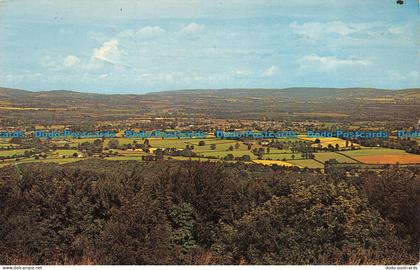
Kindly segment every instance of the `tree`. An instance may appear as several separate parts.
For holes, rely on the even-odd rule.
[[[145,139],[143,144],[147,146],[148,148],[152,147],[148,139]]]
[[[31,156],[31,152],[27,150],[25,150],[24,155],[27,159],[28,158]]]
[[[370,204],[382,214],[386,218],[394,223],[399,233],[402,237],[410,238],[412,243],[413,250],[418,250],[418,243],[420,243],[420,220],[417,218],[412,218],[417,216],[419,212],[420,198],[420,175],[402,168],[395,168],[384,171],[380,174],[366,172],[361,176],[363,180],[360,184],[362,189],[366,194]]]
[[[119,141],[116,139],[111,139],[108,143],[108,148],[111,149],[118,149],[119,145]]]
[[[252,158],[248,155],[243,155],[242,157],[242,161],[250,161],[251,159]]]
[[[101,240],[99,261],[103,264],[156,264],[169,263],[172,250],[168,248],[171,243],[171,228],[168,220],[165,214],[159,207],[159,201],[153,200],[147,191],[143,191],[128,200],[121,208],[113,209],[111,218],[102,231],[100,238]]]
[[[301,184],[295,185],[292,193],[284,196],[274,196],[262,205],[254,209],[232,225],[225,225],[221,241],[213,248],[223,260],[235,264],[321,264],[381,263],[401,263],[416,259],[409,255],[408,250],[404,245],[405,241],[397,238],[393,227],[376,212],[369,209],[367,202],[360,198],[355,188],[342,183],[322,182],[305,186]]]
[[[233,158],[235,158],[233,154],[227,154],[224,159],[227,161],[231,161],[235,159]]]
[[[325,174],[320,171],[276,166],[258,166],[241,163],[223,162],[168,161],[142,163],[87,159],[69,166],[49,163],[29,163],[18,167],[8,166],[0,168],[0,264],[28,263],[33,264],[290,264],[413,264],[418,262],[418,220],[412,220],[418,213],[420,171],[417,167],[385,168],[378,170],[358,171],[358,174]],[[342,169],[342,163],[326,162],[337,167],[331,170]],[[146,155],[144,160],[156,160],[156,156]]]
[[[195,220],[195,212],[192,206],[188,203],[183,203],[173,206],[169,211],[169,215],[172,225],[171,240],[173,244],[181,246],[182,251],[184,254],[189,252],[197,246],[196,242],[193,235],[193,231]]]
[[[239,149],[240,147],[240,146],[239,142],[236,142],[235,145],[235,149]]]
[[[340,166],[338,161],[335,159],[330,159],[326,161],[325,160],[324,169],[325,173],[330,177],[333,179],[345,179],[346,177],[346,172],[344,168]]]

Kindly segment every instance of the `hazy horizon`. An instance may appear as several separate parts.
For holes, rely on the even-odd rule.
[[[84,90],[72,89],[45,89],[35,90],[2,86],[0,88],[7,89],[16,90],[20,90],[37,93],[38,92],[66,91],[73,92],[91,94],[97,94],[112,95],[116,94],[127,95],[141,95],[155,93],[165,92],[188,91],[204,91],[209,90],[214,91],[218,91],[251,90],[277,90],[300,89],[319,89],[338,90],[357,89],[361,90],[368,89],[388,91],[393,91],[416,90],[420,90],[419,87],[406,88],[392,89],[368,87],[312,87],[308,86],[296,87],[270,88],[212,88],[197,88],[175,89],[167,89],[150,91],[146,90],[142,90],[122,91],[117,92],[109,91],[105,89]]]
[[[398,5],[393,1],[369,0],[362,3],[341,0],[285,1],[256,0],[207,2],[192,0],[182,0],[175,3],[168,0],[148,1],[143,0],[135,1],[118,0],[106,1],[56,1],[0,0],[0,86],[34,91],[67,90],[82,92],[115,94],[119,93],[136,94],[176,90],[203,89],[266,88],[275,89],[296,87],[405,89],[420,87],[420,41],[418,37],[419,14],[417,1],[405,1],[404,5]]]

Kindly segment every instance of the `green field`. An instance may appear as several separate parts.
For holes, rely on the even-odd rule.
[[[235,157],[241,157],[247,154],[253,161],[259,158],[248,149],[248,145],[242,142],[234,140],[213,138],[199,139],[193,139],[189,138],[181,139],[148,138],[149,142],[151,146],[150,153],[146,153],[139,149],[134,150],[130,149],[124,150],[119,149],[103,150],[104,155],[112,152],[113,156],[104,158],[110,160],[141,160],[142,156],[149,155],[153,155],[153,151],[158,148],[164,149],[165,148],[185,149],[187,145],[194,147],[193,152],[202,157],[191,158],[194,160],[206,160],[209,158],[218,158],[211,160],[216,161],[222,159],[231,154]],[[252,141],[252,149],[264,148],[264,152],[262,160],[270,161],[286,161],[301,167],[316,168],[323,168],[325,162],[331,159],[335,159],[340,163],[353,164],[368,163],[368,161],[364,162],[355,160],[363,157],[387,155],[402,155],[406,156],[410,155],[402,150],[382,148],[368,148],[364,147],[359,150],[332,152],[323,152],[315,153],[315,159],[301,159],[301,153],[293,153],[288,149],[286,150],[271,148],[267,155],[267,146],[261,146],[256,141]],[[46,158],[35,159],[34,157],[28,158],[22,158],[17,162],[51,162],[64,163],[73,162],[81,159],[86,154],[76,149],[61,149],[48,153]],[[71,140],[58,140],[53,143],[62,144],[68,143],[74,148],[79,144],[85,142],[92,142],[96,139],[75,139]],[[145,139],[118,138],[120,145],[127,144],[143,144]],[[25,153],[24,149],[16,150],[0,150],[0,157],[12,156],[16,154],[21,155]],[[165,159],[171,158],[178,160],[189,160],[189,157],[175,156],[171,157],[165,156]],[[108,147],[109,138],[104,141],[104,147]],[[199,146],[199,141],[205,141],[205,146]],[[16,162],[12,159],[8,159],[5,163],[11,163]],[[2,139],[0,143],[6,144],[8,142]],[[73,157],[74,152],[78,154],[78,158]],[[211,149],[213,144],[216,149]],[[233,150],[229,150],[230,146]]]
[[[252,159],[257,157],[255,155],[250,152],[252,151],[244,150],[224,151],[220,151],[214,150],[216,151],[211,151],[203,152],[193,151],[200,155],[202,155],[206,157],[214,157],[223,158],[227,156],[229,154],[231,154],[236,157],[241,157],[244,155],[249,155],[251,158]]]
[[[71,156],[75,153],[77,153],[79,156],[81,153],[81,152],[77,150],[71,149],[59,149],[61,150],[57,150],[50,154],[52,156],[56,156],[54,155],[60,156],[60,157],[64,155],[67,156]]]
[[[274,153],[270,152],[270,154],[265,154],[263,155],[263,159],[267,159],[269,158],[273,160],[282,160],[284,159],[289,160],[296,159],[300,158],[301,154],[299,153],[291,154],[293,153]],[[293,155],[294,157],[294,158],[292,157]]]
[[[359,150],[347,151],[346,151],[342,153],[350,157],[360,157],[364,156],[381,155],[411,155],[403,150],[396,149],[382,148],[378,148],[380,147],[376,148],[364,148]]]
[[[110,150],[114,153],[118,153],[118,155],[127,156],[128,156],[140,157],[146,155],[148,154],[140,150]],[[110,151],[104,151],[105,154]]]
[[[0,148],[13,147],[15,147],[19,145],[9,143],[7,142],[0,142]]]
[[[47,163],[56,163],[61,164],[74,162],[82,160],[81,158],[50,158],[42,159],[44,158],[36,159],[32,157],[30,158],[24,158],[20,160],[17,162],[14,160],[7,160],[4,162],[0,162],[0,167],[3,167],[9,165],[13,165],[17,163],[19,164],[26,163],[42,162]]]
[[[340,163],[357,163],[356,161],[339,153],[331,152],[324,152],[320,153],[315,153],[315,159],[323,163],[331,159],[335,159],[336,160]],[[345,153],[349,152],[351,151],[348,151]]]
[[[298,166],[310,168],[324,168],[324,166],[323,164],[312,159],[304,159],[300,160],[288,160],[289,163],[294,164]]]
[[[7,156],[20,155],[24,154],[25,151],[29,149],[18,149],[16,150],[0,150],[0,156]]]

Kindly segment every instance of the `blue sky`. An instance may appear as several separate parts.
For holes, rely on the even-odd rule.
[[[420,15],[417,0],[406,0],[404,5],[397,5],[394,0],[372,0],[360,1],[338,0],[279,0],[275,1],[255,0],[206,1],[186,0],[136,0],[125,1],[117,0],[64,1],[0,0],[0,86],[34,90],[64,89],[100,93],[141,93],[161,90],[211,88],[279,88],[304,86],[323,87],[372,87],[392,89],[420,87]]]

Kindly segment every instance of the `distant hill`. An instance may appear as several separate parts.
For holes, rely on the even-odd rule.
[[[176,96],[182,95],[223,96],[227,96],[231,97],[235,96],[258,97],[281,97],[310,99],[315,98],[368,98],[408,96],[416,97],[420,97],[420,88],[416,89],[409,89],[393,90],[369,88],[285,88],[283,89],[203,89],[181,90],[157,92],[148,93],[147,95]]]
[[[273,89],[201,89],[179,90],[152,92],[145,94],[107,94],[89,93],[65,90],[38,91],[38,92],[7,88],[0,87],[0,98],[13,99],[21,98],[46,99],[51,98],[88,99],[109,100],[114,98],[125,99],[124,98],[158,97],[163,98],[168,97],[199,96],[204,97],[208,96],[225,97],[271,97],[276,98],[280,97],[289,98],[299,98],[307,100],[322,98],[328,99],[333,98],[367,98],[390,97],[402,97],[415,99],[420,97],[420,88],[414,89],[389,90],[385,89],[365,88],[295,88]]]
[[[311,88],[307,87],[301,88],[267,89],[258,88],[254,89],[200,89],[178,90],[151,92],[144,94],[107,94],[89,93],[65,90],[35,91],[31,91],[0,87],[0,97],[5,98],[20,98],[24,97],[37,98],[50,98],[54,97],[63,98],[70,98],[109,99],[117,97],[129,97],[127,98],[146,96],[155,96],[166,97],[191,95],[198,96],[235,96],[258,97],[297,97],[309,99],[314,98],[335,98],[358,97],[375,98],[388,96],[393,97],[397,96],[418,97],[420,92],[420,88],[412,89],[393,90],[369,88]]]
[[[420,88],[412,89],[393,90],[366,88],[296,88],[274,89],[209,89],[181,90],[149,93],[141,95],[125,94],[106,94],[86,93],[63,90],[33,92],[18,89],[0,88],[0,109],[12,117],[21,117],[27,111],[36,110],[40,121],[48,117],[57,122],[59,118],[77,120],[78,118],[103,120],[118,119],[125,119],[139,117],[203,117],[249,119],[260,119],[287,120],[305,119],[324,120],[340,118],[340,121],[371,120],[383,121],[387,120],[416,121],[420,118]]]

